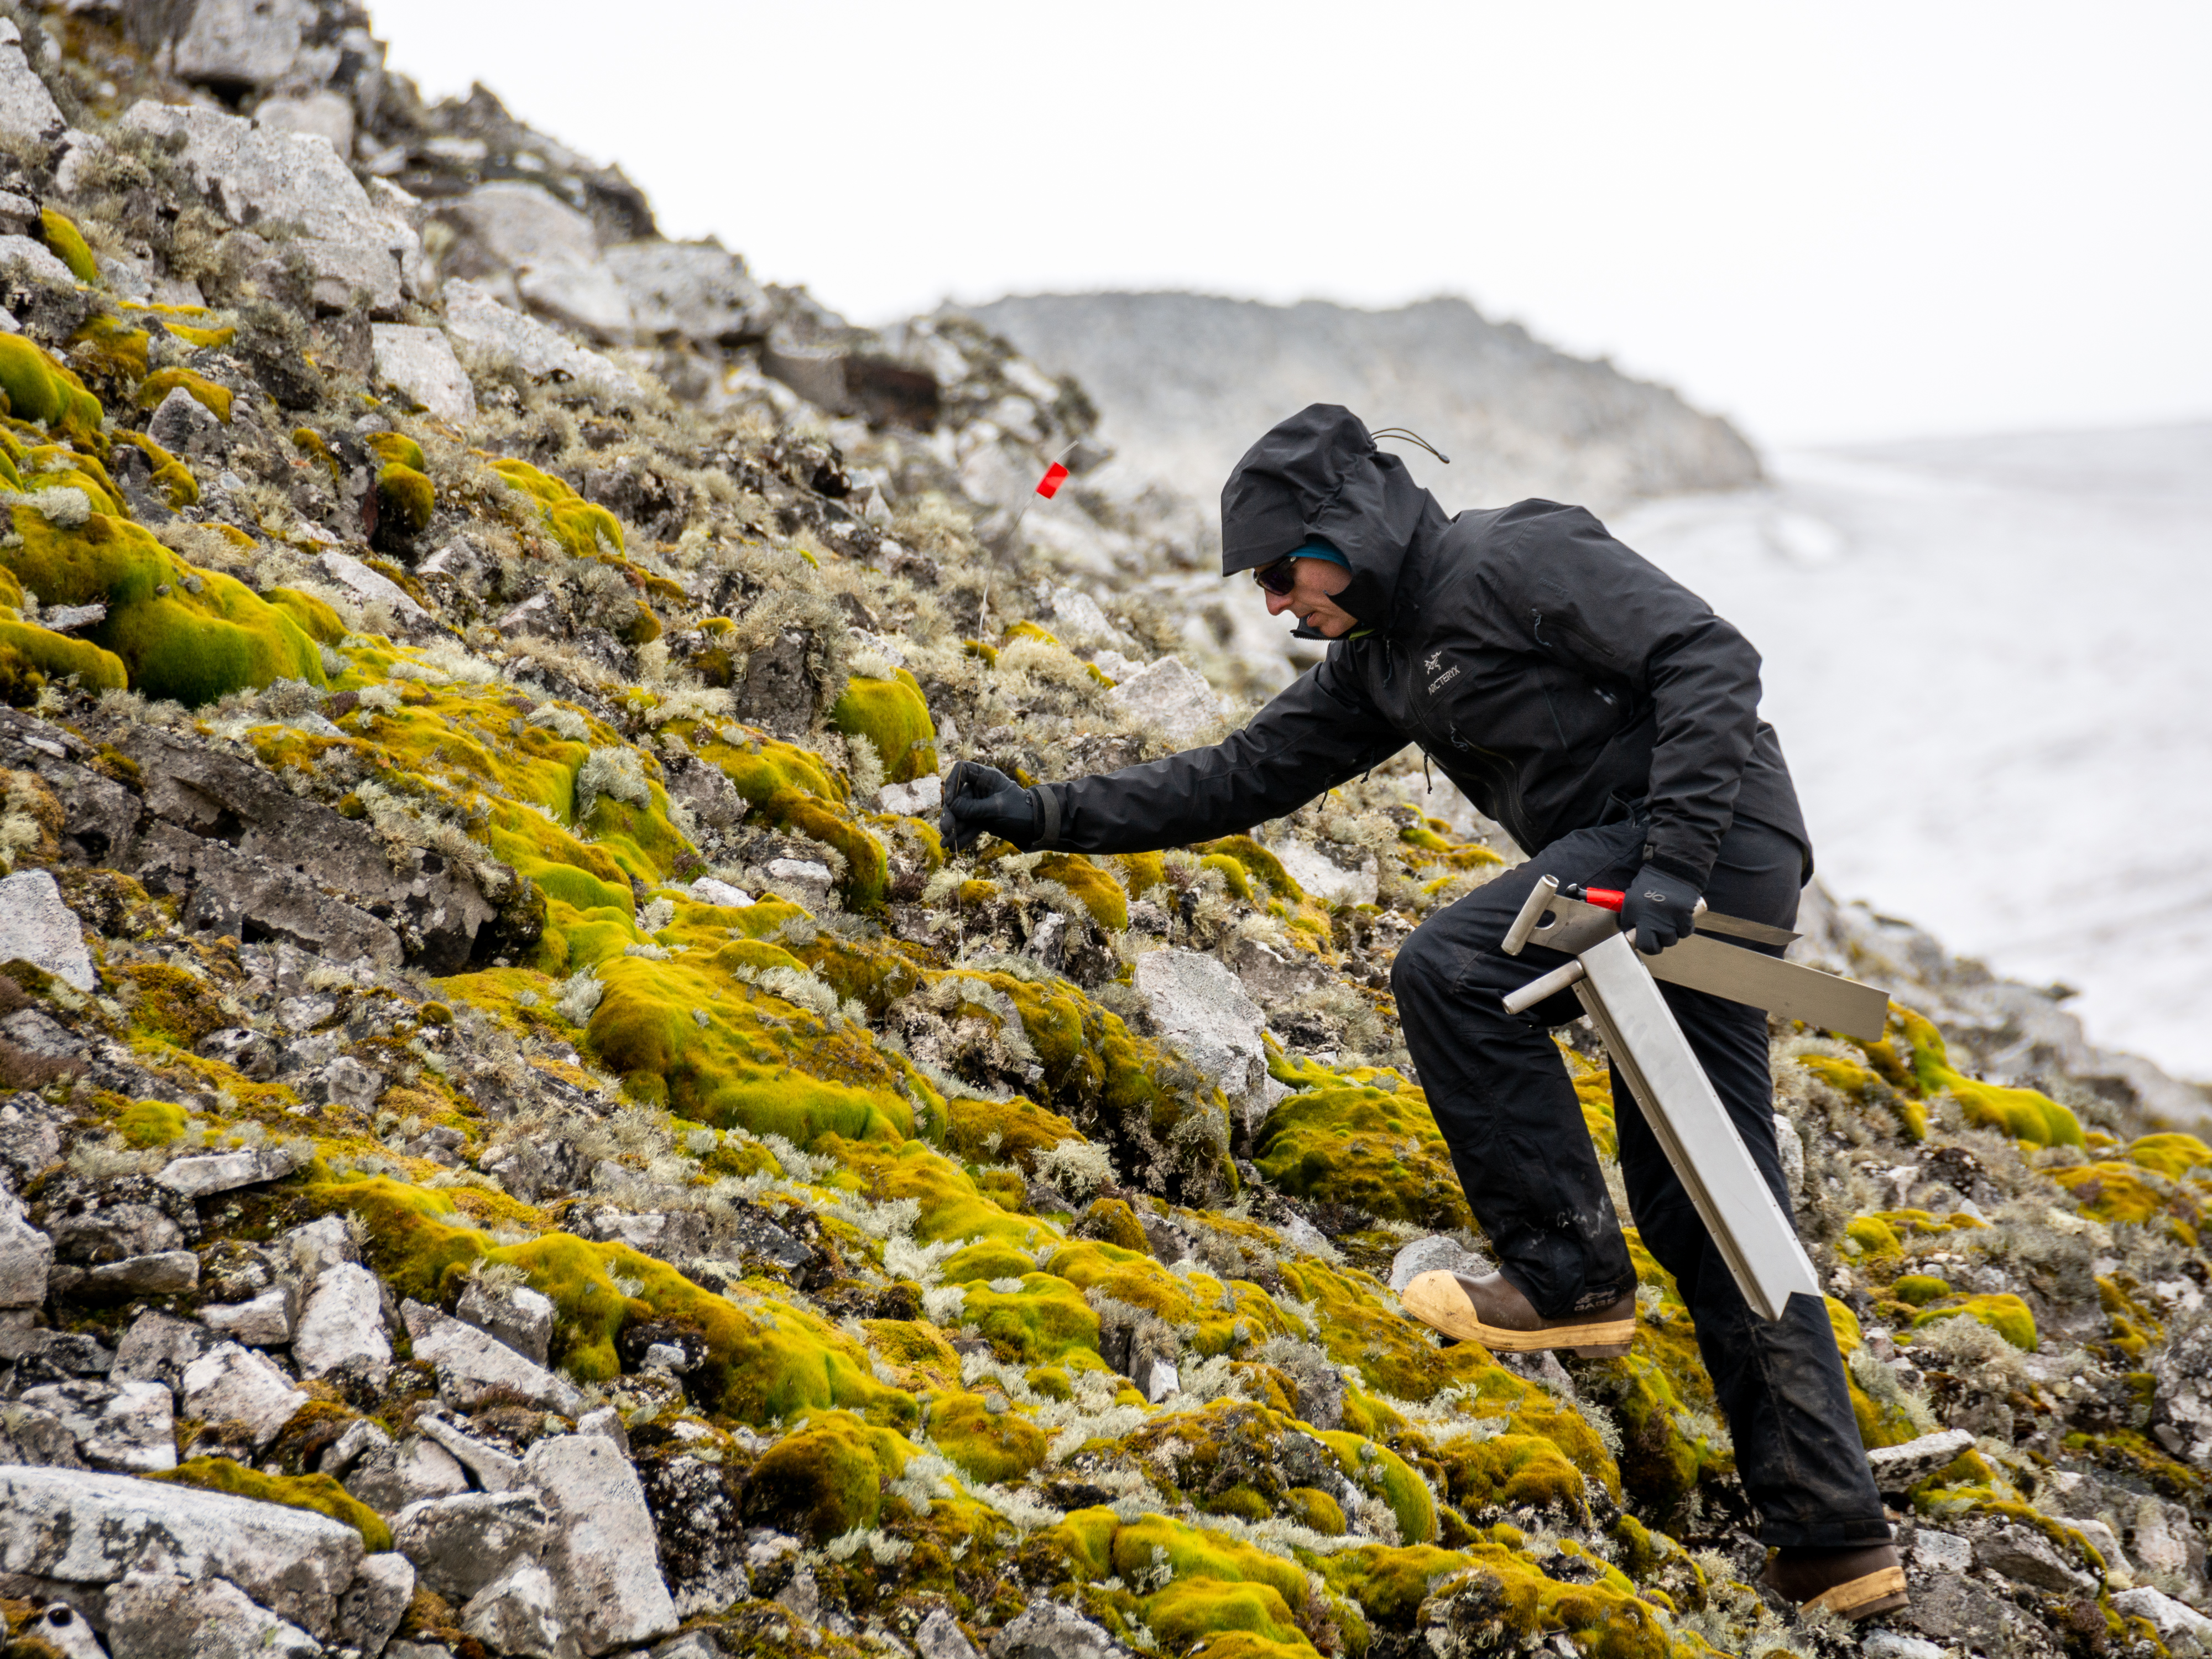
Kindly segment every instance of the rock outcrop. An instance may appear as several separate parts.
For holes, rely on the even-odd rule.
[[[1841,1637],[1761,1597],[1759,1548],[1680,1296],[1646,1255],[1630,1355],[1534,1363],[1437,1340],[1399,1316],[1390,1285],[1484,1252],[1401,1039],[1389,970],[1413,927],[1507,866],[1502,835],[1404,755],[1254,834],[1122,858],[945,849],[933,823],[945,769],[963,757],[1047,779],[1143,761],[1234,727],[1270,680],[1228,611],[1176,600],[1206,533],[1190,504],[1103,452],[1088,395],[969,319],[864,331],[715,246],[661,241],[643,194],[475,94],[428,106],[340,0],[204,0],[187,7],[57,7],[0,29],[0,1609],[27,1655],[849,1655],[1841,1652]],[[2051,997],[1950,959],[1924,934],[1813,894],[1800,954],[1893,991],[1882,1042],[1775,1024],[1771,1051],[1791,1184],[1916,1595],[1868,1652],[2150,1653],[2203,1645],[2212,1412],[2201,1094],[2087,1041]],[[1588,1133],[1610,1166],[1616,1124],[1601,1047],[1562,1034]],[[1664,399],[1553,365],[1561,395],[1585,381],[1666,426]],[[1058,455],[1073,476],[1048,508],[1022,509]]]

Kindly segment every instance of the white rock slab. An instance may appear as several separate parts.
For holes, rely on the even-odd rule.
[[[1147,952],[1138,959],[1133,974],[1134,988],[1144,997],[1164,1040],[1239,1109],[1266,1108],[1267,1076],[1262,1032],[1265,1014],[1232,971],[1210,955],[1173,948]]]
[[[472,386],[443,331],[435,328],[380,322],[373,326],[374,372],[378,380],[393,388],[434,416],[459,423],[473,419],[477,410]]]
[[[926,775],[905,784],[885,784],[879,792],[878,803],[883,811],[919,817],[933,817],[940,811],[943,797],[943,780],[933,775]]]
[[[0,1571],[93,1586],[117,1584],[131,1571],[173,1574],[194,1580],[227,1579],[261,1606],[320,1638],[332,1627],[338,1599],[352,1582],[365,1552],[356,1529],[315,1512],[115,1474],[45,1468],[0,1468]]]
[[[396,1552],[368,1555],[363,1558],[355,1579],[340,1602],[334,1632],[338,1643],[372,1656],[382,1652],[410,1604],[418,1577],[411,1563]]]
[[[289,1285],[276,1285],[248,1301],[235,1304],[204,1305],[200,1310],[201,1320],[219,1337],[253,1347],[279,1347],[288,1345],[293,1338],[295,1293]]]
[[[60,979],[80,992],[90,992],[97,985],[94,966],[79,919],[63,900],[54,877],[44,870],[22,871],[0,880],[0,963],[21,958]]]
[[[289,1230],[276,1240],[277,1250],[304,1287],[311,1287],[325,1270],[343,1263],[358,1262],[361,1255],[343,1217],[332,1214]]]
[[[246,82],[258,87],[270,86],[286,75],[301,55],[303,32],[313,21],[313,8],[305,0],[199,0],[188,15],[190,21],[174,43],[174,72],[182,79],[199,82]]]
[[[1886,1492],[1899,1492],[1949,1463],[1974,1444],[1974,1437],[1968,1431],[1954,1429],[1931,1433],[1897,1445],[1876,1449],[1865,1454],[1880,1488]]]
[[[22,47],[21,31],[13,21],[0,20],[0,132],[46,143],[59,138],[67,124],[46,86],[30,66]]]
[[[203,1581],[168,1573],[131,1573],[107,1593],[105,1609],[110,1649],[120,1659],[319,1659],[324,1646],[306,1631],[258,1605],[235,1585],[219,1578]]]
[[[283,1178],[299,1166],[300,1156],[282,1146],[265,1146],[183,1158],[171,1162],[155,1177],[156,1184],[183,1196],[196,1199]]]
[[[457,278],[447,282],[444,289],[448,332],[457,343],[510,359],[525,373],[538,380],[557,377],[592,386],[611,396],[641,398],[644,391],[635,378],[599,354],[578,347],[556,328],[504,305],[479,285]]]
[[[43,286],[70,289],[81,286],[76,276],[48,247],[26,235],[0,235],[0,268],[18,270]]]
[[[256,1452],[266,1447],[311,1396],[296,1388],[278,1367],[262,1354],[234,1343],[222,1343],[184,1369],[179,1392],[185,1416],[210,1423],[240,1422],[249,1428]]]
[[[1121,682],[1108,693],[1109,701],[1129,720],[1154,727],[1181,749],[1210,741],[1222,732],[1224,722],[1219,700],[1206,680],[1177,656],[1164,656]]]
[[[1375,903],[1380,872],[1371,855],[1357,869],[1346,869],[1308,842],[1287,840],[1269,847],[1288,874],[1309,896],[1327,904]]]
[[[743,259],[711,241],[698,243],[647,242],[623,245],[605,250],[603,258],[629,302],[635,330],[642,338],[676,334],[702,343],[720,343],[757,331],[767,302],[764,292],[747,272]]]
[[[515,1565],[540,1560],[556,1530],[550,1514],[537,1496],[525,1491],[501,1493],[467,1492],[410,1504],[392,1518],[394,1547],[413,1564],[422,1583],[453,1601],[465,1602]]]
[[[556,1530],[544,1562],[560,1590],[565,1620],[586,1653],[642,1644],[676,1631],[679,1621],[659,1566],[657,1536],[635,1470],[611,1442],[598,1436],[553,1436],[533,1443],[525,1455],[526,1470],[544,1498]]]
[[[1479,1277],[1491,1271],[1491,1265],[1466,1249],[1455,1240],[1445,1235],[1433,1235],[1408,1243],[1395,1255],[1387,1284],[1392,1291],[1401,1291],[1419,1274],[1431,1271],[1465,1273]]]
[[[756,901],[747,890],[713,878],[702,877],[693,881],[690,886],[690,896],[698,902],[722,907],[738,908],[749,907]]]
[[[557,1310],[550,1297],[525,1285],[495,1286],[473,1279],[465,1287],[456,1308],[458,1317],[497,1338],[535,1364],[544,1365],[547,1360]]]
[[[0,1192],[0,1308],[36,1307],[46,1301],[54,1248],[49,1236],[30,1224],[20,1201],[9,1193]]]
[[[364,601],[382,603],[398,616],[409,621],[427,620],[429,613],[403,588],[351,555],[333,550],[322,553],[317,561],[326,575]]]
[[[53,1414],[75,1437],[80,1455],[95,1468],[131,1474],[149,1473],[174,1468],[173,1400],[168,1387],[154,1381],[112,1382],[87,1380],[41,1385],[23,1390],[19,1397],[25,1404]]]
[[[309,1295],[292,1340],[293,1357],[303,1376],[319,1377],[347,1366],[389,1367],[394,1355],[383,1326],[381,1291],[374,1273],[355,1262],[338,1262],[323,1269]]]
[[[532,1362],[489,1334],[411,1299],[402,1305],[402,1316],[412,1340],[415,1358],[430,1361],[436,1368],[441,1397],[456,1410],[468,1411],[496,1390],[510,1390],[532,1404],[573,1418],[582,1407],[582,1395],[572,1383]]]
[[[2156,1589],[2146,1586],[2116,1593],[2112,1597],[2112,1605],[2124,1613],[2148,1620],[2163,1637],[2186,1632],[2203,1644],[2212,1645],[2212,1620],[2184,1602]]]
[[[472,1597],[460,1611],[461,1629],[494,1653],[514,1656],[540,1656],[551,1659],[559,1653],[564,1628],[559,1608],[560,1595],[549,1573],[534,1562],[519,1562]]]

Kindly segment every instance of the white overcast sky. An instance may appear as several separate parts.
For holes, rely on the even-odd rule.
[[[1382,306],[1449,291],[1560,346],[1672,383],[1768,444],[2212,418],[2212,7],[2201,0],[2039,0],[1395,4],[1119,1],[1112,5],[542,0],[523,10],[481,0],[371,0],[392,63],[434,97],[483,81],[520,117],[595,158],[617,161],[653,198],[666,235],[716,234],[767,280],[799,283],[861,322],[1009,293],[1152,287]]]

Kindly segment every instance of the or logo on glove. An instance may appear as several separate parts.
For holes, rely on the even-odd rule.
[[[1622,927],[1633,932],[1635,946],[1645,955],[1656,955],[1694,931],[1694,918],[1701,896],[1696,886],[1685,878],[1646,864],[1626,894],[1621,909]]]
[[[1036,811],[1030,791],[1000,770],[976,762],[957,763],[946,782],[939,827],[941,838],[949,851],[967,851],[987,834],[996,835],[1022,848],[1036,836]]]

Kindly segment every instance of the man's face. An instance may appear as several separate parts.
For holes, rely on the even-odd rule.
[[[1357,620],[1334,603],[1334,597],[1349,585],[1352,574],[1347,568],[1326,560],[1302,556],[1288,562],[1296,579],[1287,593],[1264,592],[1270,616],[1291,612],[1304,623],[1329,638],[1341,637],[1357,626]]]

